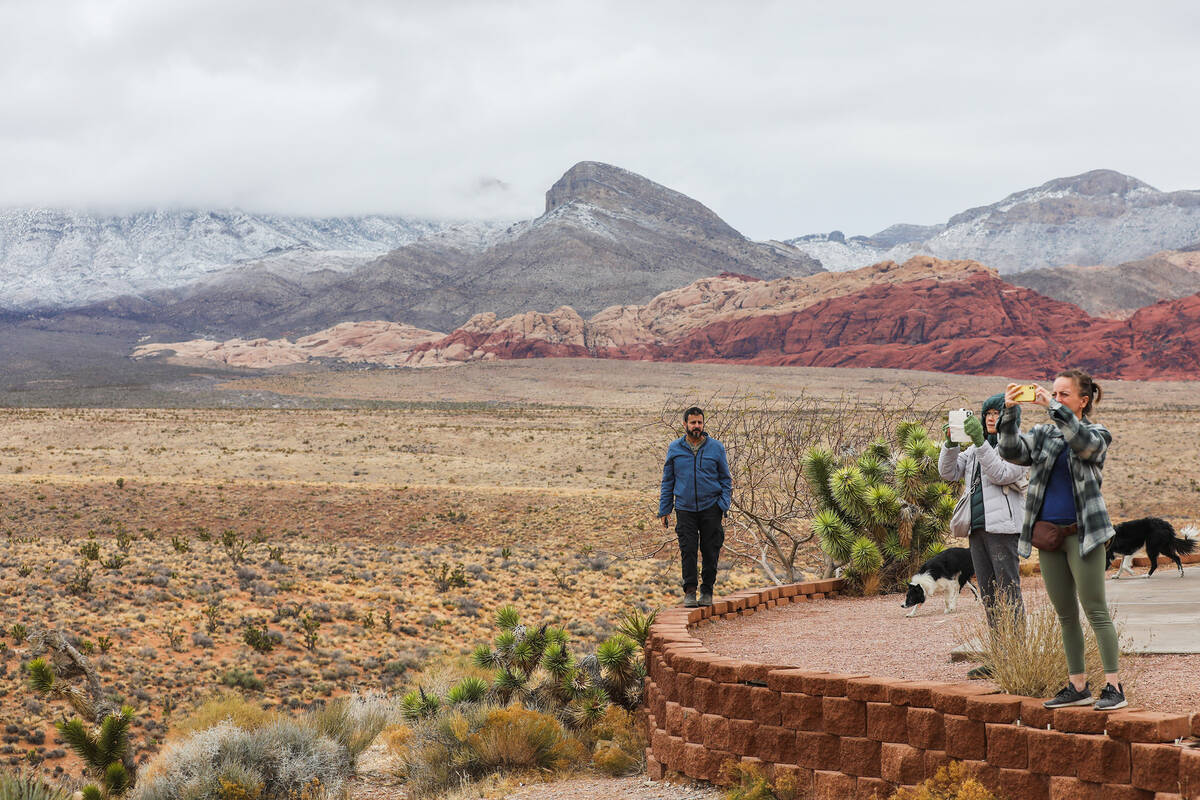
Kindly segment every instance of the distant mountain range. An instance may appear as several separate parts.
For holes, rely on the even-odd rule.
[[[298,340],[203,340],[142,345],[134,357],[250,367],[272,367],[322,358],[412,367],[534,357],[572,357],[830,367],[881,367],[1044,378],[1066,364],[1083,367],[1102,377],[1129,379],[1198,379],[1200,370],[1200,294],[1152,305],[1123,320],[1094,318],[1078,307],[1009,283],[976,262],[914,257],[902,266],[889,262],[852,271],[764,281],[731,274],[700,280],[658,296],[645,306],[613,306],[586,319],[565,305],[551,312],[526,312],[505,318],[483,313],[446,335],[387,322],[346,323]]]
[[[1013,193],[999,202],[963,211],[939,226],[895,225],[875,235],[847,237],[839,232],[802,236],[786,240],[821,261],[830,270],[852,269],[886,260],[902,261],[918,253],[943,258],[975,260],[997,269],[1002,274],[1069,265],[1115,265],[1147,257],[1161,250],[1176,250],[1200,243],[1200,191],[1162,192],[1137,179],[1111,170],[1096,170],[1079,175],[1052,180],[1036,188]]]
[[[172,331],[187,334],[270,336],[315,330],[344,321],[384,319],[449,330],[482,310],[508,315],[532,307],[552,308],[565,302],[589,314],[615,303],[644,302],[660,292],[704,276],[730,271],[765,278],[821,272],[820,264],[797,249],[781,243],[756,243],[747,239],[698,202],[633,173],[604,164],[584,162],[572,167],[547,193],[545,213],[535,219],[504,226],[448,226],[377,257],[366,258],[318,250],[277,252],[173,287],[111,297],[56,313],[82,330]]]
[[[411,366],[542,355],[750,361],[757,363],[881,366],[1020,374],[1076,352],[1102,374],[1180,376],[1180,366],[1143,367],[1168,352],[1188,358],[1193,335],[1187,326],[1200,284],[1200,252],[1185,246],[1200,239],[1200,192],[1162,193],[1133,178],[1104,170],[1059,180],[959,214],[940,226],[895,225],[871,237],[801,237],[792,243],[750,241],[697,201],[629,171],[596,162],[580,162],[549,188],[541,216],[512,224],[456,224],[374,217],[315,220],[213,212],[176,212],[105,218],[61,212],[3,212],[0,230],[0,373],[54,375],[74,365],[102,373],[141,344],[143,356],[169,349],[216,366],[259,366],[327,359]],[[865,257],[875,267],[844,273],[825,271],[818,258],[838,269]],[[1072,320],[1098,334],[1080,339],[1059,321]],[[1003,309],[978,318],[973,301]],[[1176,339],[1156,338],[1151,321]],[[955,262],[913,253],[953,254]]]
[[[1010,283],[1027,287],[1053,298],[1078,305],[1092,315],[1119,318],[1128,317],[1139,309],[1161,300],[1177,299],[1200,291],[1200,245],[1181,251],[1163,251],[1146,258],[1113,266],[1071,266],[1027,271],[1006,276]]]
[[[287,273],[297,275],[316,270],[347,271],[389,251],[450,227],[449,223],[384,216],[317,218],[245,213],[241,211],[161,210],[123,215],[106,215],[55,209],[0,209],[0,308],[12,310],[75,307],[114,297],[173,289],[234,271],[260,259],[287,264]]]

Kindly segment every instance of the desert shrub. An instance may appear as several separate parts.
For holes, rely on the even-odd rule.
[[[823,550],[834,564],[844,566],[850,585],[867,594],[893,590],[905,584],[918,565],[941,545],[946,535],[955,500],[949,486],[941,480],[937,470],[938,447],[919,424],[910,422],[898,425],[896,450],[879,438],[854,458],[839,460],[832,452],[821,447],[809,449],[803,464],[804,476],[817,500],[818,509],[812,524]]]
[[[534,770],[544,773],[560,771],[580,762],[586,757],[586,748],[553,716],[518,706],[500,708],[484,705],[463,707],[417,726],[400,757],[401,772],[407,776],[407,788],[416,797],[427,797],[491,773],[503,771]]]
[[[583,749],[579,741],[570,735],[558,720],[552,716],[516,706],[490,710],[471,745],[485,771],[528,768],[549,771],[563,769],[583,759]]]
[[[235,692],[223,692],[205,700],[197,707],[174,723],[171,727],[170,738],[175,739],[212,727],[221,722],[228,720],[238,727],[247,730],[256,729],[276,719],[278,714],[263,709],[258,704],[250,702]]]
[[[371,693],[337,698],[306,714],[302,722],[346,748],[353,758],[357,758],[375,739],[396,714],[390,702],[381,695]]]
[[[592,743],[592,764],[600,771],[613,776],[619,776],[640,772],[644,764],[644,754],[647,744],[642,727],[628,710],[611,705],[606,711],[603,718],[593,725],[589,732]]]
[[[258,626],[252,623],[247,623],[243,632],[243,638],[246,644],[257,652],[264,653],[272,651],[275,646],[275,642],[265,626]]]
[[[983,615],[963,624],[962,640],[976,643],[980,646],[981,663],[993,670],[992,680],[1006,692],[1025,696],[1040,697],[1053,695],[1066,683],[1068,674],[1060,623],[1052,605],[1045,601],[1030,603],[1023,617],[1017,605],[1007,598],[999,598],[994,610],[995,628],[991,629]],[[1090,627],[1084,618],[1085,662],[1091,687],[1103,687],[1104,680],[1098,645]],[[1127,669],[1121,675],[1128,697],[1136,681],[1136,674]],[[1114,609],[1110,609],[1119,635],[1121,627]]]
[[[891,796],[890,800],[1002,800],[998,796],[992,793],[976,779],[970,776],[960,762],[951,762],[937,771],[934,775],[915,787],[911,788],[901,788]]]
[[[797,800],[800,796],[795,779],[790,775],[782,774],[770,781],[760,766],[730,760],[724,767],[727,779],[731,785],[723,795],[724,800]]]
[[[235,668],[231,668],[221,675],[220,682],[222,685],[236,688],[240,688],[253,691],[262,691],[265,687],[264,682],[251,672],[245,671]]]
[[[168,746],[145,768],[143,776],[131,797],[135,800],[176,800],[183,797],[254,797],[263,800],[286,800],[306,792],[313,798],[338,797],[342,791],[346,780],[353,772],[354,758],[346,747],[324,735],[318,729],[281,717],[253,730],[245,730],[226,720]]]
[[[463,564],[458,564],[452,568],[448,563],[442,562],[439,566],[435,566],[431,563],[426,564],[425,570],[439,593],[444,593],[453,588],[462,588],[467,586],[469,582]]]
[[[70,800],[72,793],[65,788],[53,786],[34,776],[23,776],[5,772],[0,772],[0,800]]]

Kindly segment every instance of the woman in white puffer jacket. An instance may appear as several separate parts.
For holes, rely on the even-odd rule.
[[[976,417],[969,417],[965,429],[974,442],[964,449],[948,438],[942,443],[939,458],[939,471],[942,478],[951,481],[962,481],[966,491],[972,491],[972,518],[969,547],[989,625],[995,627],[994,607],[1001,600],[1016,607],[1023,617],[1024,611],[1021,591],[1017,547],[1024,517],[1025,487],[1028,482],[1028,469],[1002,459],[995,448],[997,439],[996,428],[1005,396],[1001,393],[989,397],[983,404],[982,424]]]

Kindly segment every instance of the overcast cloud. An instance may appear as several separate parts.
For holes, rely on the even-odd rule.
[[[72,206],[121,210],[159,205],[210,206],[311,214],[392,213],[431,217],[520,219],[541,214],[545,189],[577,160],[603,160],[632,170],[702,201],[748,236],[780,238],[838,228],[849,234],[873,232],[894,222],[931,223],[1052,178],[1104,167],[1130,173],[1164,190],[1199,188],[1200,3],[1188,2],[1104,3],[831,3],[365,2],[124,0],[120,2],[0,2],[0,204]]]

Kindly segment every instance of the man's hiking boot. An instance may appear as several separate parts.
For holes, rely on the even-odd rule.
[[[1128,704],[1123,692],[1123,686],[1119,683],[1115,688],[1111,683],[1107,683],[1094,705],[1095,710],[1109,711],[1126,707]]]
[[[695,608],[699,605],[697,601],[696,593],[693,591],[689,592],[685,592],[683,605],[687,608]]]
[[[712,606],[713,602],[713,598],[711,592],[701,592],[698,599],[698,606],[703,607]]]
[[[1050,709],[1065,707],[1093,705],[1093,697],[1087,684],[1081,691],[1076,689],[1069,681],[1066,686],[1052,699],[1044,703],[1044,707]]]
[[[966,676],[968,680],[978,680],[989,679],[993,677],[994,672],[990,666],[982,664],[970,669]]]

